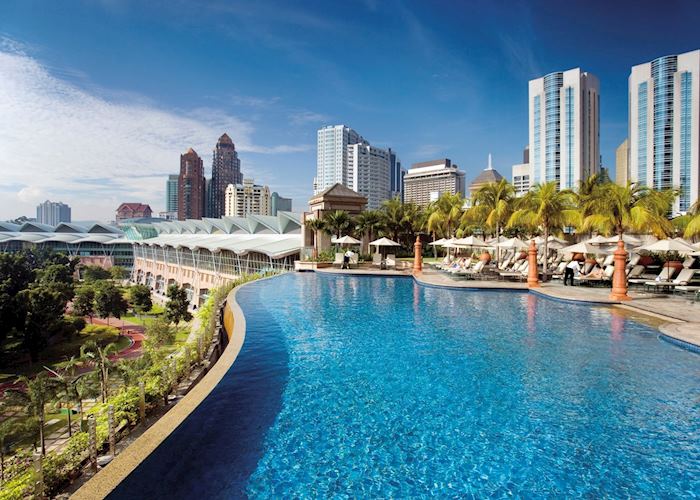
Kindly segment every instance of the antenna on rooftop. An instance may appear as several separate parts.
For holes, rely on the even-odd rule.
[[[492,155],[490,152],[488,155],[488,163],[487,170],[491,170],[493,169],[492,164]]]

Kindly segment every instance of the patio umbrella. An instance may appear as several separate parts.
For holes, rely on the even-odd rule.
[[[438,239],[438,240],[428,243],[428,245],[432,245],[434,246],[439,245],[441,246],[449,240],[442,238]]]
[[[492,238],[488,240],[486,240],[486,244],[488,245],[495,246],[508,240],[509,239],[502,235],[497,238]]]
[[[345,245],[345,244],[350,245],[356,245],[361,243],[360,241],[350,236],[346,235],[339,238],[333,239],[332,238],[332,243],[336,244]]]
[[[452,244],[462,247],[481,247],[488,246],[481,238],[474,236],[469,236],[469,237],[457,239]]]
[[[560,238],[558,238],[552,235],[551,234],[548,238],[548,244],[553,242],[557,242],[564,245],[568,244],[568,242],[567,241]],[[537,236],[534,240],[537,246],[544,244],[544,238],[540,236]]]
[[[593,244],[604,244],[608,243],[608,238],[601,235],[597,235],[597,236],[591,238],[585,241],[586,243]]]
[[[610,253],[610,252],[590,243],[586,242],[581,242],[567,247],[565,247],[558,250],[562,253],[571,253],[592,254],[601,255]]]
[[[377,248],[377,253],[379,253],[380,246],[381,247],[396,247],[400,246],[400,244],[389,239],[385,237],[383,237],[371,242],[370,241],[370,246],[376,246]]]
[[[513,237],[515,238],[508,239],[503,242],[499,243],[496,245],[498,248],[509,249],[527,249],[528,245],[517,237]]]
[[[633,246],[638,246],[641,244],[641,240],[630,235],[623,234],[622,240],[626,245]],[[619,239],[619,236],[616,235],[605,238],[605,242],[611,244],[616,244]]]

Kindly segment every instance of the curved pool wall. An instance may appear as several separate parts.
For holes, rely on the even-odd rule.
[[[234,365],[190,416],[113,491],[111,498],[201,498],[350,496],[395,497],[434,495],[687,497],[700,494],[700,356],[659,340],[657,331],[616,313],[614,309],[558,302],[527,293],[442,290],[422,287],[410,279],[339,276],[296,273],[246,285],[236,295],[247,321],[246,340]]]

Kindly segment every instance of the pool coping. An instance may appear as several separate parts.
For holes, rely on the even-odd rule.
[[[113,459],[109,465],[99,471],[73,494],[70,498],[90,500],[105,497],[111,493],[178,428],[181,423],[198,407],[220,382],[236,360],[245,340],[246,328],[245,316],[236,299],[238,291],[246,285],[281,276],[276,275],[244,283],[234,288],[227,296],[226,303],[233,315],[233,329],[229,342],[221,356],[201,380],[182,399],[125,449]]]

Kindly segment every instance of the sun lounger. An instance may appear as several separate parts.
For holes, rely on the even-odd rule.
[[[342,267],[344,263],[344,253],[340,252],[336,252],[335,255],[335,259],[333,263],[334,268],[336,266]]]
[[[396,267],[396,258],[394,254],[388,254],[385,262],[386,264],[386,268],[389,269],[395,269]]]
[[[614,273],[614,265],[609,265],[604,269],[596,268],[588,275],[580,275],[574,279],[582,284],[586,283],[593,284],[597,284],[610,282]]]
[[[381,254],[377,253],[374,253],[372,259],[372,266],[375,267],[381,267],[381,263],[382,259]]]
[[[558,265],[552,274],[552,278],[556,279],[560,279],[563,277],[567,263],[565,261],[561,261]]]
[[[657,280],[645,282],[645,289],[650,288],[656,290],[660,288],[665,289],[672,289],[678,286],[687,286],[692,279],[696,271],[692,269],[682,269],[677,277],[672,280]]]
[[[473,278],[477,275],[481,274],[486,264],[483,261],[479,261],[471,268],[460,271],[454,274],[458,276],[469,277]]]

